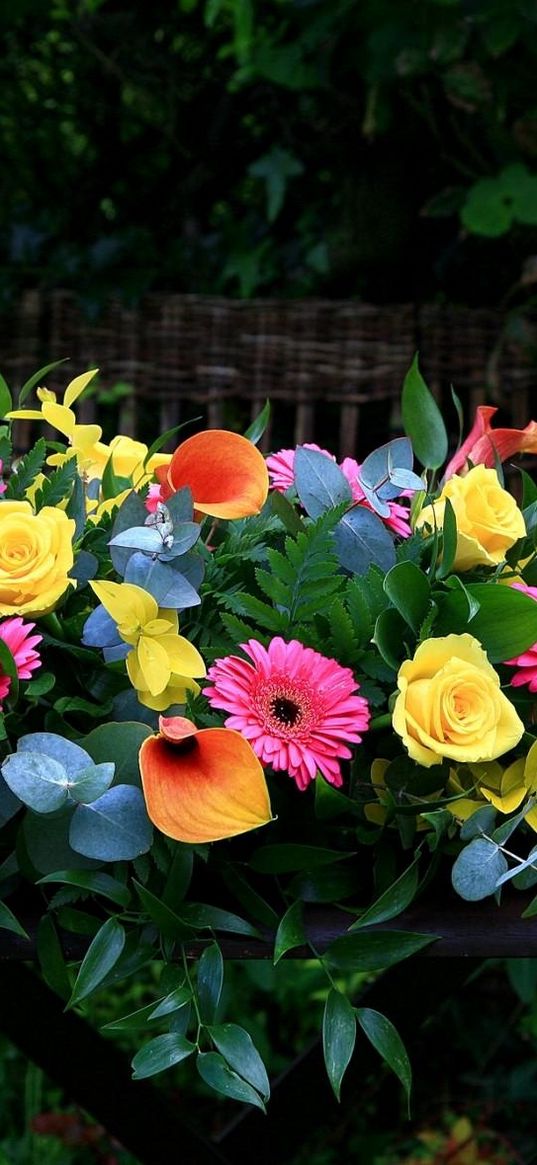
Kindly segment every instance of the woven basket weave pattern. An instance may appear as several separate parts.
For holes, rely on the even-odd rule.
[[[96,365],[105,389],[121,381],[132,385],[132,394],[122,399],[110,423],[117,430],[149,441],[166,429],[197,416],[205,426],[244,429],[269,398],[272,403],[272,422],[263,439],[264,450],[314,440],[340,455],[363,455],[398,428],[398,404],[402,383],[415,351],[419,348],[421,368],[436,396],[447,402],[452,384],[470,416],[479,402],[500,404],[504,424],[525,425],[531,414],[532,391],[537,381],[534,322],[525,319],[515,339],[509,334],[508,319],[501,312],[412,304],[377,306],[346,301],[304,300],[237,300],[189,295],[149,294],[135,307],[127,307],[118,299],[111,299],[97,322],[88,321],[71,292],[24,292],[15,308],[0,318],[3,374],[15,390],[40,364],[70,356],[69,364],[46,377],[49,386],[61,389],[71,376]],[[103,419],[97,397],[90,397],[77,407],[80,421]],[[17,425],[16,439],[21,449],[29,443],[29,426]]]

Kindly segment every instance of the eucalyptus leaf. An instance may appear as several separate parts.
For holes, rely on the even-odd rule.
[[[344,503],[352,504],[352,494],[350,486],[345,476],[334,460],[319,451],[308,449],[303,446],[298,446],[295,453],[294,463],[295,485],[299,499],[309,517],[316,519],[327,510]]]
[[[106,861],[131,860],[148,851],[151,845],[153,832],[145,807],[145,803],[141,791],[129,785],[115,785],[90,804],[79,804],[72,818],[69,836],[70,843],[73,849],[90,858]]]
[[[468,901],[478,901],[495,893],[499,880],[508,868],[508,864],[498,845],[482,836],[471,841],[459,854],[452,869],[452,884],[459,896]]]
[[[51,757],[41,753],[27,751],[12,754],[3,762],[2,771],[4,779],[12,791],[19,799],[36,813],[45,814],[58,810],[67,802],[69,779],[64,766]]]
[[[384,571],[388,571],[395,565],[396,557],[393,539],[379,517],[362,505],[356,505],[347,511],[340,520],[334,530],[334,538],[337,555],[342,567],[351,574],[365,575],[371,565],[376,565]]]

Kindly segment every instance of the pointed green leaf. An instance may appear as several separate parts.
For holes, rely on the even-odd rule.
[[[218,945],[215,941],[203,951],[198,964],[197,983],[198,999],[200,1014],[203,1022],[209,1024],[214,1023],[223,985],[224,973],[224,965],[222,955]]]
[[[275,966],[287,951],[306,943],[306,937],[303,922],[303,909],[301,900],[296,900],[289,908],[280,921],[275,937],[273,962]]]
[[[207,1085],[217,1092],[229,1098],[238,1100],[243,1103],[248,1103],[265,1111],[265,1105],[256,1090],[229,1067],[223,1056],[216,1052],[199,1053],[197,1060],[197,1068],[201,1077]]]
[[[345,996],[333,988],[328,995],[324,1011],[322,1032],[324,1057],[327,1074],[337,1100],[340,1100],[341,1083],[345,1072],[353,1053],[356,1036],[356,1018],[353,1007]]]
[[[406,1095],[407,1105],[409,1106],[412,1081],[412,1070],[405,1047],[396,1029],[389,1019],[381,1013],[369,1008],[358,1008],[356,1014],[362,1029],[373,1046],[400,1080]]]
[[[195,1049],[195,1045],[182,1035],[170,1032],[154,1038],[137,1052],[132,1061],[133,1079],[138,1080],[147,1078],[167,1069],[179,1063],[190,1055]]]
[[[69,1000],[68,1007],[72,1007],[93,992],[105,978],[117,962],[124,948],[126,935],[124,929],[116,919],[111,917],[102,926],[91,943],[81,965]]]
[[[417,855],[414,860],[400,876],[359,918],[348,930],[353,931],[364,926],[385,922],[397,916],[411,903],[415,895],[418,883],[418,865],[419,859]]]
[[[248,1032],[239,1025],[231,1023],[210,1026],[207,1030],[217,1049],[224,1057],[230,1067],[257,1090],[265,1101],[270,1097],[270,1083],[262,1060]]]
[[[443,418],[436,402],[422,376],[418,364],[417,353],[405,378],[402,393],[402,418],[405,432],[411,440],[415,455],[424,467],[435,469],[440,467],[446,460],[448,448],[448,440]]]

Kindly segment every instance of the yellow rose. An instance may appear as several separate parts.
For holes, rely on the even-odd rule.
[[[464,571],[480,565],[495,566],[504,560],[506,553],[515,542],[526,535],[524,519],[513,497],[501,486],[495,471],[480,464],[471,469],[464,477],[454,476],[445,484],[439,498],[421,511],[416,526],[442,529],[446,498],[450,500],[457,521],[457,546],[453,567],[454,571]]]
[[[0,502],[0,615],[14,615],[37,616],[45,614],[52,610],[71,581],[67,576],[73,565],[73,541],[75,522],[67,517],[63,510],[46,506],[35,515],[28,501],[5,500]]]
[[[399,693],[394,706],[392,721],[395,731],[401,736],[410,756],[425,768],[441,763],[444,757],[467,763],[476,763],[495,759],[505,754],[519,742],[524,731],[524,726],[511,703],[501,691],[499,678],[480,643],[469,634],[451,635],[427,640],[417,648],[414,658],[403,663],[398,674]]]

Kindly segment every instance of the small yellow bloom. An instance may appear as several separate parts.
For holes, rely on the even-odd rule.
[[[427,640],[417,648],[414,658],[403,663],[398,674],[399,694],[395,702],[392,719],[394,730],[401,736],[410,756],[425,768],[441,763],[444,757],[464,763],[476,763],[500,758],[518,743],[524,731],[524,726],[514,707],[501,690],[499,678],[480,643],[469,634],[451,635]]]
[[[206,671],[202,657],[194,646],[185,638],[179,635],[177,611],[159,608],[155,599],[142,588],[132,584],[107,581],[92,581],[90,585],[100,601],[116,623],[120,637],[133,648],[126,660],[128,675],[141,703],[162,712],[172,704],[184,702],[187,691],[200,692],[194,678],[205,677]]]
[[[51,612],[69,585],[77,585],[67,577],[73,566],[73,539],[75,531],[75,521],[67,517],[63,509],[45,506],[35,515],[29,501],[0,500],[0,615],[38,616]]]
[[[444,486],[439,498],[421,511],[416,524],[417,528],[442,529],[446,499],[450,501],[455,514],[457,525],[457,547],[452,570],[465,571],[477,566],[496,566],[504,560],[507,551],[526,534],[524,519],[513,497],[501,486],[495,471],[480,464],[471,469],[465,476],[452,476]]]

